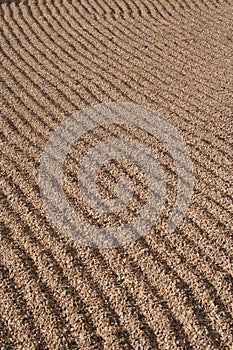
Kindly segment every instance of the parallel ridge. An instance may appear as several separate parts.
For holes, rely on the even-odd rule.
[[[153,17],[158,15],[163,18],[168,18],[171,20],[176,15],[181,16],[182,11],[192,10],[203,11],[207,11],[214,8],[216,9],[225,4],[231,4],[230,0],[205,0],[201,1],[197,0],[178,0],[174,1],[168,0],[160,0],[154,1],[150,0],[138,1],[133,0],[129,2],[125,0],[120,1],[114,0],[101,0],[97,1],[91,0],[78,2],[79,11],[83,11],[87,12],[90,16],[101,16],[112,17],[114,18],[119,16],[124,17]],[[1,0],[0,4],[8,4],[13,3],[18,4],[21,2],[25,4],[28,1],[22,0]],[[73,6],[75,3],[71,0],[66,1]]]
[[[229,191],[232,179],[228,170],[233,159],[232,142],[229,129],[231,104],[230,61],[232,39],[230,31],[230,7],[227,1],[155,0],[122,1],[88,0],[79,2],[68,0],[50,0],[22,1],[1,1],[0,16],[1,40],[1,111],[2,125],[1,138],[3,146],[1,151],[3,182],[1,196],[3,206],[0,261],[2,274],[0,306],[1,311],[0,334],[1,348],[28,349],[229,349],[232,343],[231,331],[232,241],[231,231],[232,201]],[[161,227],[129,246],[107,251],[81,247],[53,227],[42,209],[37,176],[40,155],[50,134],[63,119],[77,110],[106,100],[111,101],[125,100],[143,104],[161,112],[178,128],[189,148],[196,175],[195,195],[189,212],[175,232],[167,237]],[[173,173],[170,164],[166,172]]]

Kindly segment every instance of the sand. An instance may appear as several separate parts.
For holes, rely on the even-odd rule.
[[[80,2],[72,0],[8,0],[0,1],[0,35],[1,83],[0,97],[1,125],[1,219],[0,270],[1,274],[0,295],[0,349],[52,349],[146,349],[197,349],[232,349],[232,170],[232,28],[231,24],[232,2],[225,0],[137,0],[133,1],[85,0]],[[38,183],[38,174],[41,156],[47,141],[58,125],[74,113],[92,105],[113,102],[130,102],[148,107],[159,113],[176,128],[186,144],[193,166],[195,178],[194,193],[187,213],[173,232],[168,234],[164,228],[167,211],[154,227],[134,242],[114,248],[97,248],[82,244],[58,229],[44,209]],[[78,194],[75,185],[76,167],[74,159],[78,159],[93,142],[93,134],[86,134],[86,143],[74,147],[65,165],[64,184],[67,196],[78,214],[83,215],[75,200]],[[166,172],[166,179],[170,184],[167,203],[169,209],[174,203],[176,177],[174,165],[165,150],[161,155],[161,162]],[[111,196],[115,189],[108,174],[119,175],[111,163],[98,174],[98,187],[105,197]],[[135,180],[139,210],[148,186],[141,173]],[[121,174],[135,174],[134,168],[120,162]],[[149,135],[144,135],[143,142],[147,142]]]

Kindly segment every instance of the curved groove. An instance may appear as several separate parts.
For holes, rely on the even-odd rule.
[[[93,95],[91,91],[86,87],[85,86],[87,93],[94,97],[96,96],[94,95]],[[53,62],[53,64],[56,68],[60,68],[60,67]],[[25,49],[28,53],[29,52],[26,46],[25,45]],[[84,99],[84,100],[87,104],[88,100],[87,102],[83,96],[82,99]],[[39,53],[42,54],[43,57],[44,55],[40,50]],[[46,59],[49,60],[47,56],[46,55]],[[75,90],[72,91],[74,92],[75,91],[77,94],[77,91]],[[62,80],[62,82],[66,83],[65,82],[65,81]],[[62,94],[64,92],[62,92],[59,90]],[[59,56],[55,57],[58,58],[59,58]],[[46,69],[46,66],[43,67]],[[33,34],[33,30],[32,28],[32,32]],[[60,58],[61,60],[62,62],[62,58]],[[67,96],[65,97],[69,100],[67,97]],[[52,63],[51,59],[50,62]],[[42,40],[41,43],[43,43]],[[71,68],[71,67],[72,66],[68,67]],[[29,37],[28,39],[30,40]],[[67,66],[67,61],[66,64]],[[67,75],[69,76],[68,73]],[[18,54],[17,52],[16,54]],[[50,71],[49,73],[51,73]],[[16,39],[16,36],[15,37]],[[65,64],[65,61],[64,62]]]
[[[141,316],[139,310],[137,313],[140,320],[142,322],[144,331],[147,331],[148,328],[148,331],[151,338],[152,336],[152,344],[155,344],[155,338],[152,331],[148,325],[147,324],[145,320],[143,321],[144,318],[142,314]],[[34,212],[35,214],[37,210],[37,209],[34,210],[30,203],[27,202],[26,196],[20,187],[14,182],[14,188],[15,186],[22,196],[23,194],[24,200],[23,200],[28,206],[29,204],[29,210]],[[119,317],[115,313],[113,309],[109,309],[110,306],[106,304],[105,306],[108,306],[109,312],[109,317],[115,314],[115,317]],[[95,282],[95,290],[100,290],[100,287],[97,288],[97,284]],[[90,276],[90,278],[88,278],[89,283],[94,279]],[[101,299],[104,303],[105,298],[101,297]],[[40,246],[41,246],[39,242],[37,240],[37,244]],[[18,220],[21,221],[20,217],[18,215]],[[130,298],[133,302],[133,298],[131,296]],[[134,303],[136,302],[132,303],[132,306],[136,304]],[[23,224],[23,227],[25,227],[25,224]],[[80,260],[78,265],[80,266]],[[57,271],[57,265],[55,270]],[[40,215],[39,211],[37,214]],[[66,282],[67,285],[68,281],[68,279]],[[125,334],[125,331],[124,333],[122,329],[123,334]],[[29,233],[30,231],[28,227]],[[120,323],[118,326],[120,327]],[[24,232],[27,233],[27,232],[28,231]],[[44,247],[42,250],[43,251]]]
[[[52,17],[56,20],[54,16],[53,11],[50,10],[50,13]],[[72,34],[69,33],[69,34],[74,41],[74,36],[73,38]],[[70,24],[69,22],[69,27],[72,27],[72,31],[74,28]],[[191,106],[195,108],[198,106],[190,104],[193,105]],[[63,17],[63,18],[67,23],[68,25],[68,21]],[[173,96],[176,98],[178,98],[178,96],[176,95]],[[88,43],[93,46],[89,40]],[[82,35],[79,31],[79,36]],[[57,8],[55,5],[54,3],[54,8]],[[61,13],[62,12],[58,13],[61,14]],[[57,20],[56,23],[58,23]],[[85,38],[86,40],[88,39],[86,38]],[[104,42],[101,43],[104,44]],[[163,83],[165,82],[163,81],[162,81]],[[77,31],[76,32],[78,35]],[[61,36],[61,31],[60,34]],[[67,32],[66,33],[67,35]],[[104,50],[103,51],[104,53]]]
[[[108,307],[107,308],[109,312],[109,317],[114,319],[115,318],[119,319],[118,318],[117,314],[115,314],[114,310],[109,307],[109,303],[106,303],[106,302],[108,298],[102,294],[101,288],[98,286],[96,282],[94,282],[93,278],[86,269],[82,262],[81,262],[80,258],[73,258],[76,254],[72,254],[72,256],[75,266],[81,268],[86,276],[85,275],[85,280],[89,283],[93,290],[97,291],[99,295],[100,298],[104,304],[104,307]],[[148,327],[144,317],[139,311],[135,309],[135,305],[136,305],[132,297],[129,292],[125,288],[124,290],[124,294],[125,292],[127,296],[129,301],[131,302],[132,306],[135,310],[136,311],[141,323],[142,323],[142,328],[148,335],[150,339],[151,337],[151,345],[155,345],[157,344],[155,336],[153,331],[149,328]],[[67,247],[67,251],[70,255],[73,251],[73,247]],[[56,272],[62,273],[62,271],[60,267],[57,271],[57,263],[55,260],[56,266]],[[14,245],[15,250],[16,249],[20,249],[22,254],[22,248],[18,247],[16,243]],[[127,333],[122,328],[120,333],[124,334],[124,338],[125,337]],[[68,280],[64,281],[63,279],[62,283],[69,286],[69,282]],[[129,341],[126,343],[128,344],[130,349],[134,349],[130,345]],[[171,312],[167,311],[170,316],[170,319],[172,316]],[[61,318],[60,313],[56,315],[58,316],[57,317]],[[117,323],[118,327],[121,328],[119,322]],[[178,334],[173,334],[178,338],[179,338]],[[50,255],[50,260],[52,258],[50,251],[49,253]],[[31,259],[29,255],[27,259]],[[101,263],[103,259],[103,257],[102,256],[101,259]],[[51,299],[51,297],[50,293],[48,297],[50,297]],[[25,251],[24,254],[28,254]],[[54,259],[52,259],[53,261],[54,263]],[[34,270],[33,273],[35,272]]]
[[[83,20],[84,20],[84,19],[83,18]],[[79,32],[79,34],[80,34],[80,33]]]
[[[52,16],[52,12],[50,12],[51,14]],[[79,35],[81,34],[80,32]],[[60,35],[60,34],[59,33],[59,35]]]
[[[38,269],[30,254],[28,254],[12,237],[11,239],[9,228],[5,227],[4,230],[4,239],[7,244],[12,247],[18,256],[24,267],[28,272],[30,276],[34,281],[38,282],[38,287],[43,296],[48,300],[48,307],[51,313],[56,321],[56,326],[58,331],[62,331],[66,338],[69,338],[69,330],[68,324],[63,314],[62,307],[54,296],[52,291],[50,287],[40,278]],[[89,316],[86,309],[84,305],[80,301],[79,305],[78,305],[83,314],[83,321],[87,323],[86,329],[88,329],[93,333],[93,326],[90,322]],[[73,342],[71,343],[76,343],[75,339],[71,337],[72,338],[68,340]],[[56,269],[62,270],[58,263],[56,265]],[[62,282],[65,285],[66,280]],[[80,299],[77,296],[76,299]],[[101,347],[98,348],[101,349]]]
[[[46,94],[40,86],[36,83],[35,79],[32,79],[26,72],[24,68],[24,70],[15,63],[8,54],[8,59],[13,63],[11,67],[16,66],[17,68],[23,76],[24,75],[30,81],[35,89],[40,91],[42,96],[46,98],[46,101],[50,101],[52,107],[54,105],[58,108],[62,109],[63,113],[66,113],[66,110],[63,109],[61,105],[60,107],[55,100],[51,98],[48,94]],[[28,65],[28,62],[24,59],[22,55],[21,55],[13,48],[12,48],[16,55],[24,62],[25,66]],[[43,78],[40,73],[36,72],[32,65],[31,68],[35,75],[36,75],[43,79]],[[52,85],[51,82],[46,81],[51,85]],[[7,56],[7,52],[4,51],[4,52]],[[43,109],[43,105],[41,105],[42,110]],[[3,33],[3,38],[4,36],[6,40],[6,38]],[[75,105],[72,107],[76,107]],[[39,104],[38,100],[37,103]]]
[[[173,269],[172,272],[175,276],[177,285],[175,286],[178,287],[180,280],[180,286],[182,290],[188,297],[187,304],[194,312],[193,317],[196,317],[199,325],[207,330],[213,346],[217,349],[222,345],[222,338],[220,334],[214,330],[203,308],[198,302],[194,295],[192,290],[186,282],[176,273],[175,274]],[[132,267],[132,269],[138,276],[139,280],[143,279],[148,286],[151,292],[157,294],[156,287],[150,284],[147,276],[143,275],[142,270],[138,269],[134,262],[132,258],[127,254],[128,261]],[[176,327],[176,331],[180,331],[180,327],[182,323],[180,323],[179,319],[176,319],[177,323]],[[163,298],[161,301],[164,307],[167,308],[167,303]],[[164,269],[170,269],[170,267],[166,266],[168,264],[165,264]],[[124,256],[126,253],[123,247],[121,251],[124,251]],[[155,254],[156,258],[156,261],[158,261],[157,254]],[[164,261],[163,264],[164,266]]]
[[[194,157],[193,159],[194,163],[198,163],[196,164],[203,166],[203,164],[200,164]],[[218,205],[219,205],[219,203],[215,203]],[[202,181],[204,181],[205,182],[203,178]],[[208,183],[206,183],[207,185],[208,187]],[[226,209],[224,208],[223,208],[224,210]],[[7,102],[6,101],[6,103],[7,103]],[[41,134],[41,136],[42,136],[42,135]],[[208,169],[207,170],[208,172]],[[214,176],[214,173],[213,174]],[[223,195],[224,195],[224,194],[223,193]],[[211,200],[212,202],[212,199]],[[229,211],[229,213],[230,213],[230,212]]]
[[[14,279],[10,274],[9,268],[1,264],[0,267],[0,274],[1,278],[4,282],[3,288],[5,289],[4,293],[7,295],[10,294],[11,302],[16,305],[19,310],[23,325],[29,328],[29,331],[34,334],[33,338],[37,343],[39,347],[46,347],[47,345],[46,340],[44,336],[41,332],[39,327],[37,326],[36,321],[33,315],[31,310],[28,306],[27,302],[24,296],[20,293],[20,289],[17,285],[16,281]],[[1,221],[1,226],[3,226],[1,231],[1,235],[4,239],[7,235],[8,228]],[[10,338],[8,334],[8,337],[1,338],[1,340],[5,339],[7,342],[8,338],[10,343]],[[0,324],[0,330],[3,329]],[[0,323],[1,325],[1,320]]]
[[[199,163],[199,161],[193,157],[192,156],[192,160],[195,161],[193,162],[199,165],[203,166],[204,164]],[[217,175],[213,172],[211,173],[217,177]],[[43,138],[42,133],[40,136]],[[209,187],[208,183],[206,183],[208,187]],[[20,118],[23,120],[24,120],[24,118]],[[7,104],[7,101],[4,102]],[[208,168],[205,169],[208,171]],[[25,107],[27,107],[26,104]],[[219,205],[219,203],[216,204]],[[38,129],[37,132],[38,134]],[[202,180],[203,182],[203,179]]]
[[[35,235],[30,235],[32,232],[30,228],[23,222],[21,217],[18,215],[19,222],[22,222],[22,227],[26,235],[32,242],[37,244],[37,246],[41,248],[39,253],[45,255],[47,259],[53,263],[54,271],[59,277],[59,282],[61,286],[66,289],[67,293],[72,297],[76,305],[77,311],[83,315],[83,320],[87,325],[86,329],[93,333],[94,326],[91,322],[91,314],[87,311],[87,307],[81,297],[77,295],[77,292],[74,288],[70,283],[66,276],[64,276],[62,267],[54,257],[50,250],[46,249],[46,246],[43,245]],[[15,250],[20,251],[20,257],[22,262],[27,261],[28,263],[28,267],[33,271],[29,271],[34,281],[35,277],[40,282],[39,287],[43,289],[42,292],[52,303],[48,305],[55,313],[59,327],[63,327],[67,323],[62,315],[62,308],[57,303],[54,297],[50,288],[46,283],[41,281],[38,274],[39,271],[32,257],[19,245],[8,235],[5,237]],[[9,211],[11,210],[6,197],[5,198],[5,203],[8,208],[9,206]],[[25,254],[26,259],[22,259]],[[114,314],[112,309],[110,313]],[[80,259],[79,266],[80,266],[81,261]],[[58,314],[56,310],[59,310]],[[102,297],[103,301],[105,299]]]
[[[195,158],[194,160],[193,158],[194,162],[196,162]],[[217,204],[219,205],[218,202]],[[230,212],[229,211],[229,213],[230,213]]]
[[[192,263],[188,261],[184,254],[179,253],[175,245],[170,243],[169,239],[166,239],[165,243],[166,249],[175,253],[179,259],[187,265],[187,272],[191,270],[194,275],[204,284],[210,295],[215,305],[225,313],[223,318],[225,321],[225,317],[229,322],[230,325],[233,320],[230,310],[227,310],[227,308],[224,304],[215,287],[205,276],[202,271],[199,271],[197,267]],[[167,263],[165,258],[158,252],[153,249],[151,245],[145,237],[143,237],[139,240],[139,244],[140,244],[150,252],[154,259],[164,266],[164,269],[169,272],[173,272],[175,278],[182,283],[186,283],[187,287],[188,285],[179,275],[175,269],[171,268]],[[178,231],[184,238],[185,234],[182,229],[177,229],[177,233]],[[190,243],[190,247],[192,247],[194,243],[187,239],[187,243]],[[218,266],[219,271],[224,274],[224,271]],[[230,287],[230,282],[229,285]],[[194,297],[195,299],[195,294]]]
[[[175,276],[177,277],[177,273]],[[34,210],[33,209],[33,211],[34,211]],[[203,315],[204,315],[204,314],[203,313]]]
[[[209,198],[209,200],[212,200],[212,198]],[[219,205],[219,203],[215,203],[218,205]],[[208,236],[208,241],[210,239]],[[230,211],[229,214],[231,214]],[[223,207],[222,209],[224,209]],[[207,211],[208,213],[208,210]],[[221,224],[221,223],[220,222],[220,224]]]
[[[5,275],[5,282],[10,285],[9,293],[20,310],[30,331],[39,342],[37,347],[48,347],[50,337],[39,330],[37,323],[38,313],[26,299],[27,291],[18,292],[19,271],[26,271],[25,281],[37,283],[36,289],[46,300],[45,306],[40,305],[45,312],[52,315],[54,333],[62,335],[58,347],[78,349],[80,340],[73,331],[74,322],[67,317],[69,301],[73,303],[71,316],[81,315],[78,319],[90,341],[87,346],[102,349],[108,336],[113,337],[117,348],[134,349],[138,344],[134,330],[144,339],[143,348],[163,348],[165,338],[171,348],[194,349],[200,346],[226,350],[230,341],[229,328],[232,322],[228,300],[232,279],[229,261],[229,249],[230,236],[228,228],[232,213],[229,205],[232,199],[228,193],[231,178],[220,168],[223,162],[231,159],[231,143],[226,125],[220,123],[218,131],[211,123],[222,111],[220,102],[226,97],[224,108],[228,108],[228,90],[218,96],[218,88],[224,86],[226,80],[216,85],[217,72],[208,81],[208,75],[198,73],[194,88],[185,95],[179,87],[175,90],[169,87],[173,79],[184,79],[189,66],[182,67],[186,58],[191,66],[207,61],[205,56],[212,44],[211,58],[215,68],[219,68],[214,56],[220,45],[214,41],[222,31],[219,27],[209,43],[202,42],[196,46],[197,53],[181,41],[177,50],[173,47],[188,27],[189,35],[193,24],[195,33],[201,32],[194,20],[209,26],[222,19],[223,1],[199,0],[144,0],[120,1],[96,0],[66,1],[41,0],[37,4],[26,1],[1,2],[2,26],[1,34],[3,43],[1,57],[4,80],[2,85],[3,117],[7,130],[0,133],[3,143],[3,160],[6,166],[3,172],[5,214],[3,236],[6,250],[16,253],[16,273],[13,280],[9,273],[9,266],[13,266],[11,261],[1,268]],[[36,172],[38,155],[42,149],[48,135],[64,116],[91,103],[102,102],[106,99],[125,99],[134,102],[135,96],[145,103],[159,106],[160,100],[168,105],[167,110],[178,125],[180,117],[182,134],[186,136],[193,163],[198,172],[193,206],[181,225],[171,236],[167,237],[159,230],[150,236],[143,237],[132,246],[105,252],[91,248],[81,249],[57,232],[46,219],[37,202],[39,191],[36,177],[29,172]],[[175,53],[159,72],[159,64],[166,56],[160,55],[166,48],[164,41],[153,46],[155,30],[166,26],[166,36],[175,32],[173,43],[167,47]],[[137,70],[145,57],[145,64],[156,59],[153,71],[142,69],[146,86],[142,84]],[[121,308],[121,300],[132,318],[132,324],[125,321]],[[105,320],[108,334],[99,330],[98,317]],[[77,75],[83,79],[77,92],[72,80]],[[110,35],[120,40],[117,45],[108,47]],[[224,63],[227,58],[227,41],[222,44]],[[141,43],[151,32],[145,42],[151,47],[151,51],[145,50]],[[134,66],[126,60],[126,55],[139,62]],[[206,108],[198,109],[202,105],[200,96],[206,99]],[[174,61],[180,66],[169,72]],[[45,259],[49,263],[40,270],[41,264]],[[158,97],[152,90],[158,84]],[[189,17],[192,26],[185,26]],[[185,50],[185,60],[179,55]],[[128,41],[128,47],[124,48],[124,40]],[[156,312],[162,321],[157,326],[158,318]],[[158,274],[158,282],[152,278]],[[6,327],[2,334],[9,333]],[[46,274],[52,277],[46,281]],[[73,274],[77,277],[73,284]]]
[[[42,13],[41,12],[41,14],[42,14]],[[51,15],[52,15],[52,14],[51,13]],[[79,34],[80,36],[80,33]]]
[[[144,328],[145,326],[145,321],[143,326]],[[153,334],[151,332],[148,333]],[[132,298],[133,297],[129,298],[132,299]],[[142,319],[142,314],[141,317]],[[96,286],[95,287],[96,289]],[[154,341],[154,340],[153,339],[153,341]]]
[[[75,261],[73,263],[76,268],[78,267],[82,272],[85,283],[87,283],[98,296],[105,310],[106,307],[110,323],[111,322],[111,318],[116,319],[119,330],[124,337],[126,342],[129,346],[130,349],[133,349],[130,344],[129,339],[129,335],[127,331],[121,326],[118,314],[115,311],[106,300],[108,300],[107,296],[103,292],[100,286],[99,287],[96,281],[95,283],[93,278],[87,270],[81,259],[76,257],[76,264]],[[87,306],[84,306],[83,302],[80,297],[77,297],[77,291],[70,284],[68,278],[63,275],[63,269],[54,257],[51,251],[46,250],[44,245],[43,247],[36,237],[34,235],[33,239],[37,242],[35,243],[41,248],[40,253],[46,254],[47,258],[52,261],[54,266],[54,270],[59,277],[60,283],[63,287],[68,286],[67,292],[73,297],[77,305],[77,299],[81,300],[80,301],[77,306],[77,311],[81,308],[84,318],[85,319],[90,319],[91,317],[89,312]],[[152,337],[152,345],[156,343],[156,338],[151,329],[148,325],[143,315],[137,309],[137,316],[142,324],[142,328]],[[35,265],[35,262],[32,263],[32,257],[28,255],[27,251],[24,251],[22,247],[12,240],[12,245],[14,249],[20,250],[22,254],[27,256],[26,260],[31,262],[29,266],[31,267]],[[42,285],[43,291],[42,291],[49,300],[52,298],[52,304],[54,304],[55,300],[48,286],[43,283]],[[59,325],[60,323],[61,313],[62,313],[60,305],[59,308],[59,313],[56,314],[58,318]],[[26,226],[27,229],[24,229],[25,234],[30,237],[29,233],[31,232],[30,228]],[[134,309],[136,304],[132,296],[130,296],[131,304]],[[32,279],[38,274],[34,267],[32,273]],[[66,250],[72,253],[72,247],[67,245]],[[23,219],[18,216],[18,217],[19,223]],[[62,317],[63,326],[65,321]],[[23,223],[22,227],[25,227],[25,223]],[[89,322],[87,329],[90,328]],[[93,333],[93,324],[91,330]],[[125,294],[128,290],[124,290]],[[83,305],[80,304],[81,301]],[[74,258],[71,260],[75,260]]]
[[[148,44],[153,44],[155,48],[159,49],[162,52],[161,48],[157,45],[160,45],[151,41],[149,36],[145,37],[145,31],[142,31],[139,27],[137,23],[133,25],[133,29],[130,28],[125,26],[125,30],[132,32],[132,36],[136,34],[137,32],[137,37],[142,38]],[[164,27],[163,30],[166,33],[171,35],[169,39],[169,43],[163,43],[164,46],[170,48],[171,43],[175,45],[177,45],[177,41],[175,40],[180,40],[180,37],[176,36],[177,34],[175,33],[173,28],[171,28],[169,33],[169,28]],[[196,52],[189,47],[189,50],[187,50],[186,46],[183,45],[182,40],[179,46],[181,47],[182,51],[178,48],[176,50],[182,57],[189,58],[190,60],[190,57],[186,55],[186,51],[190,54]],[[198,62],[198,59],[205,60],[205,58],[201,56],[199,55],[201,54],[196,54],[191,57],[191,61],[195,63],[196,62]],[[150,25],[149,27],[148,24],[144,22],[140,22],[140,25],[145,26],[143,27],[148,29],[148,34],[151,33],[153,36],[153,31]],[[205,88],[209,88],[208,82],[212,82],[211,77],[209,79],[204,77],[202,77],[206,82]],[[171,51],[171,56],[178,59],[178,63],[180,61],[182,64],[183,62],[179,57],[175,56],[174,57]],[[159,26],[154,23],[153,22],[153,27],[159,29]],[[156,33],[157,37],[161,37],[161,33]],[[137,40],[135,37],[133,38],[135,42],[141,44]],[[206,54],[210,55],[209,48],[208,46],[208,52],[207,50]],[[182,31],[182,27],[177,27],[177,31],[178,29]],[[119,22],[122,26],[124,26],[124,22]],[[152,46],[152,51],[150,52],[155,52]],[[187,31],[183,33],[182,34],[187,34]],[[116,30],[119,30],[118,27],[116,27]],[[193,33],[189,32],[188,33],[193,35]],[[214,58],[214,52],[213,55],[211,58]],[[216,48],[216,53],[218,52]],[[137,31],[135,30],[138,29]]]
[[[196,33],[195,32],[196,30],[200,35],[202,31],[200,29],[198,30],[197,28],[193,28],[194,32],[189,29],[186,28],[185,31],[182,26],[181,26],[176,23],[174,23],[172,29],[175,25],[175,28],[180,30],[184,33],[183,34],[187,33],[192,35]],[[150,26],[149,28],[147,22],[141,21],[140,20],[140,24],[142,24],[152,31]],[[173,31],[172,33],[175,39],[179,39],[179,37],[177,37],[177,33]],[[159,28],[158,24],[156,22],[152,22],[153,24],[153,28],[155,27]],[[171,30],[169,26],[163,26],[163,30]],[[138,23],[131,22],[129,18],[128,20],[129,24],[132,23],[137,27]],[[195,56],[200,58],[202,57],[198,55],[201,54],[198,52],[193,58],[195,61]],[[81,12],[78,11],[77,7],[73,7],[77,10],[77,14],[81,15]],[[215,48],[216,46],[216,52],[218,52],[218,50],[217,46],[213,43],[213,47]],[[190,21],[194,23],[195,23],[193,17],[188,20]],[[208,47],[204,41],[203,44],[202,42],[203,47]],[[173,37],[170,38],[171,42],[177,43],[173,40]],[[142,35],[143,31],[139,31],[139,36]],[[148,36],[146,40],[149,44],[149,41],[150,38]],[[211,21],[212,17],[211,17],[207,19],[210,21]],[[101,21],[101,18],[98,18],[98,21]],[[208,49],[208,54],[212,54],[209,51]],[[183,47],[181,41],[181,47]],[[214,55],[210,56],[214,58]],[[204,21],[202,22],[205,24],[206,24]],[[107,21],[110,23],[112,22]]]
[[[116,31],[120,31],[123,35],[127,29],[127,31],[129,31],[131,30],[127,27],[125,25],[125,28],[123,23],[121,23],[121,24],[125,30],[124,33],[119,29],[119,24],[120,24],[119,22],[117,27],[115,27]],[[146,38],[143,39],[147,42],[146,43],[150,44],[150,43],[157,48],[159,48],[162,53],[161,47],[160,49],[157,44],[153,42],[151,42]],[[88,18],[83,18],[82,16],[82,20],[87,22],[87,23],[91,24],[92,23],[88,22]],[[143,31],[138,31],[137,33],[137,37],[141,37],[140,36],[142,32]],[[141,43],[139,42],[138,42],[133,32],[132,33],[134,36],[134,38],[133,38],[136,43],[137,41],[139,45]],[[99,23],[100,21],[103,26],[103,27],[109,30],[111,29],[106,27],[104,27],[104,22],[103,24],[100,18]],[[97,28],[96,32],[98,32],[102,35],[104,35],[102,31],[101,33]],[[114,32],[114,35],[118,37],[116,32]],[[137,28],[137,24],[136,25],[135,23],[134,28]],[[114,23],[111,23],[109,22],[110,25],[114,25]],[[133,47],[135,48],[139,50],[138,47]],[[69,13],[67,10],[67,15],[69,15]],[[207,87],[209,87],[209,84],[208,85],[204,86]],[[207,79],[208,83],[209,83],[211,78],[208,81]],[[182,72],[179,72],[179,74],[182,74]],[[153,49],[152,50],[152,52],[155,52]],[[106,39],[108,39],[110,38],[107,38],[105,35]],[[147,28],[150,29],[151,31],[151,28]],[[176,70],[175,66],[174,69]],[[62,11],[62,10],[63,9],[59,10]],[[91,33],[90,34],[91,36]],[[120,37],[119,38],[120,40]],[[195,77],[194,78],[195,80]]]
[[[87,88],[87,90],[89,94],[94,96],[96,100],[96,96],[91,93],[91,90],[90,92]],[[28,77],[30,80],[31,81],[35,84],[35,83],[32,79],[31,77]],[[39,86],[38,87],[42,92],[43,94],[43,90],[41,90]],[[118,91],[122,93],[121,90],[118,90]],[[18,54],[17,51],[16,54]],[[22,60],[24,60],[23,57]],[[98,85],[95,86],[98,87]],[[102,91],[104,91],[103,89]],[[75,105],[74,106],[75,108]]]
[[[195,158],[192,158],[195,164],[196,162],[199,166],[199,163]],[[222,209],[227,210],[226,208],[222,208]],[[218,205],[219,207],[219,203],[215,203]],[[203,165],[204,164],[200,164],[202,167]],[[229,214],[232,214],[229,212],[228,210]],[[207,170],[208,172],[208,169]],[[213,174],[214,176],[214,173]],[[202,181],[203,181],[203,180],[202,179]],[[208,183],[207,184],[208,186]],[[211,200],[212,202],[212,199]]]
[[[207,236],[207,238],[209,242],[213,242],[213,239],[203,230],[201,230],[201,236],[203,236],[203,234],[206,238]],[[228,254],[221,245],[218,244],[217,241],[214,240],[215,243],[218,248],[218,249],[222,250],[224,254]],[[200,232],[200,229],[198,225],[194,222],[193,222],[195,227],[195,224],[197,229],[198,227]],[[206,208],[206,212],[211,216],[211,213],[208,212],[208,208]],[[208,198],[209,202],[210,201],[214,200],[212,198]],[[192,203],[198,205],[198,202],[193,201],[195,202]],[[221,223],[219,224],[224,226],[224,223],[219,222]],[[202,193],[197,190],[196,191],[202,195]],[[20,150],[17,146],[17,150],[19,151]],[[215,203],[218,205],[219,205],[219,203]],[[10,143],[7,144],[10,146]],[[170,173],[170,169],[166,169],[169,170]],[[226,209],[224,208],[222,207],[222,209]],[[76,160],[74,159],[73,159],[74,161]],[[4,155],[3,156],[4,158]]]

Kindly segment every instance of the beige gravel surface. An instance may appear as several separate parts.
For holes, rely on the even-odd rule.
[[[1,196],[2,200],[0,258],[0,349],[34,350],[99,349],[113,350],[130,349],[151,350],[194,349],[199,350],[232,349],[232,182],[232,2],[225,0],[82,0],[23,0],[8,1],[0,1],[0,48],[1,76],[0,104],[1,124]],[[44,211],[38,185],[38,172],[41,155],[48,139],[57,126],[69,116],[91,105],[114,101],[131,102],[149,107],[160,114],[175,126],[186,145],[193,164],[195,183],[192,201],[187,213],[173,233],[167,235],[164,225],[175,199],[176,175],[173,163],[166,150],[155,140],[151,140],[164,168],[168,185],[168,195],[165,212],[152,229],[135,242],[118,248],[100,249],[85,246],[59,231]],[[121,159],[117,164],[109,164],[99,170],[97,183],[101,194],[107,198],[114,195],[114,185],[121,174],[131,177],[137,196],[130,212],[123,212],[119,220],[125,222],[140,211],[146,198],[147,182],[142,173]],[[95,214],[89,209],[88,220],[84,214],[85,205],[77,206],[78,190],[75,186],[77,166],[85,151],[96,142],[91,132],[85,137],[85,142],[79,140],[70,152],[64,167],[64,189],[76,213],[88,221]],[[97,130],[103,138],[116,129],[114,125],[104,130]],[[137,137],[137,131],[128,129],[129,137]],[[145,144],[151,136],[144,134],[140,136]]]

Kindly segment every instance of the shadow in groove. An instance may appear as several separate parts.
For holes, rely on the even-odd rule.
[[[62,314],[62,308],[59,302],[54,297],[51,288],[40,278],[37,267],[29,254],[10,237],[10,229],[3,224],[2,238],[17,251],[17,254],[25,268],[31,276],[32,280],[36,281],[41,292],[46,298],[48,302],[48,306],[51,313],[55,317],[56,323],[56,327],[65,337],[66,341],[64,345],[68,345],[71,350],[74,346],[74,349],[78,348],[76,341],[71,334],[70,326]],[[54,269],[58,269],[58,273],[61,283],[66,289],[67,294],[71,294],[75,302],[75,306],[79,314],[81,314],[82,319],[86,332],[90,334],[91,340],[99,350],[103,348],[103,339],[99,336],[95,334],[96,330],[91,320],[91,318],[84,304],[73,287],[69,285],[68,279],[63,275],[61,266],[53,259],[53,265],[56,264]],[[15,294],[15,302],[18,307],[19,303],[20,299],[23,305],[21,309],[22,317],[25,317],[25,309],[27,314],[27,322],[31,323],[30,329],[33,333],[37,328],[31,312],[28,307],[26,301],[19,293],[13,280],[11,280],[11,286]],[[30,233],[30,228],[24,225],[24,232]],[[50,261],[51,259],[50,254],[46,250],[45,253]],[[43,339],[42,335],[38,333],[38,339]],[[6,268],[4,268],[5,273],[4,278],[6,278]],[[68,284],[69,288],[66,287]]]
[[[6,324],[3,320],[0,313],[0,347],[1,349],[14,350],[15,348],[15,346],[11,339],[11,333]],[[2,268],[0,265],[0,272]]]
[[[0,0],[0,5],[5,4],[9,4],[15,2],[13,3],[18,4],[22,1],[24,0]]]

